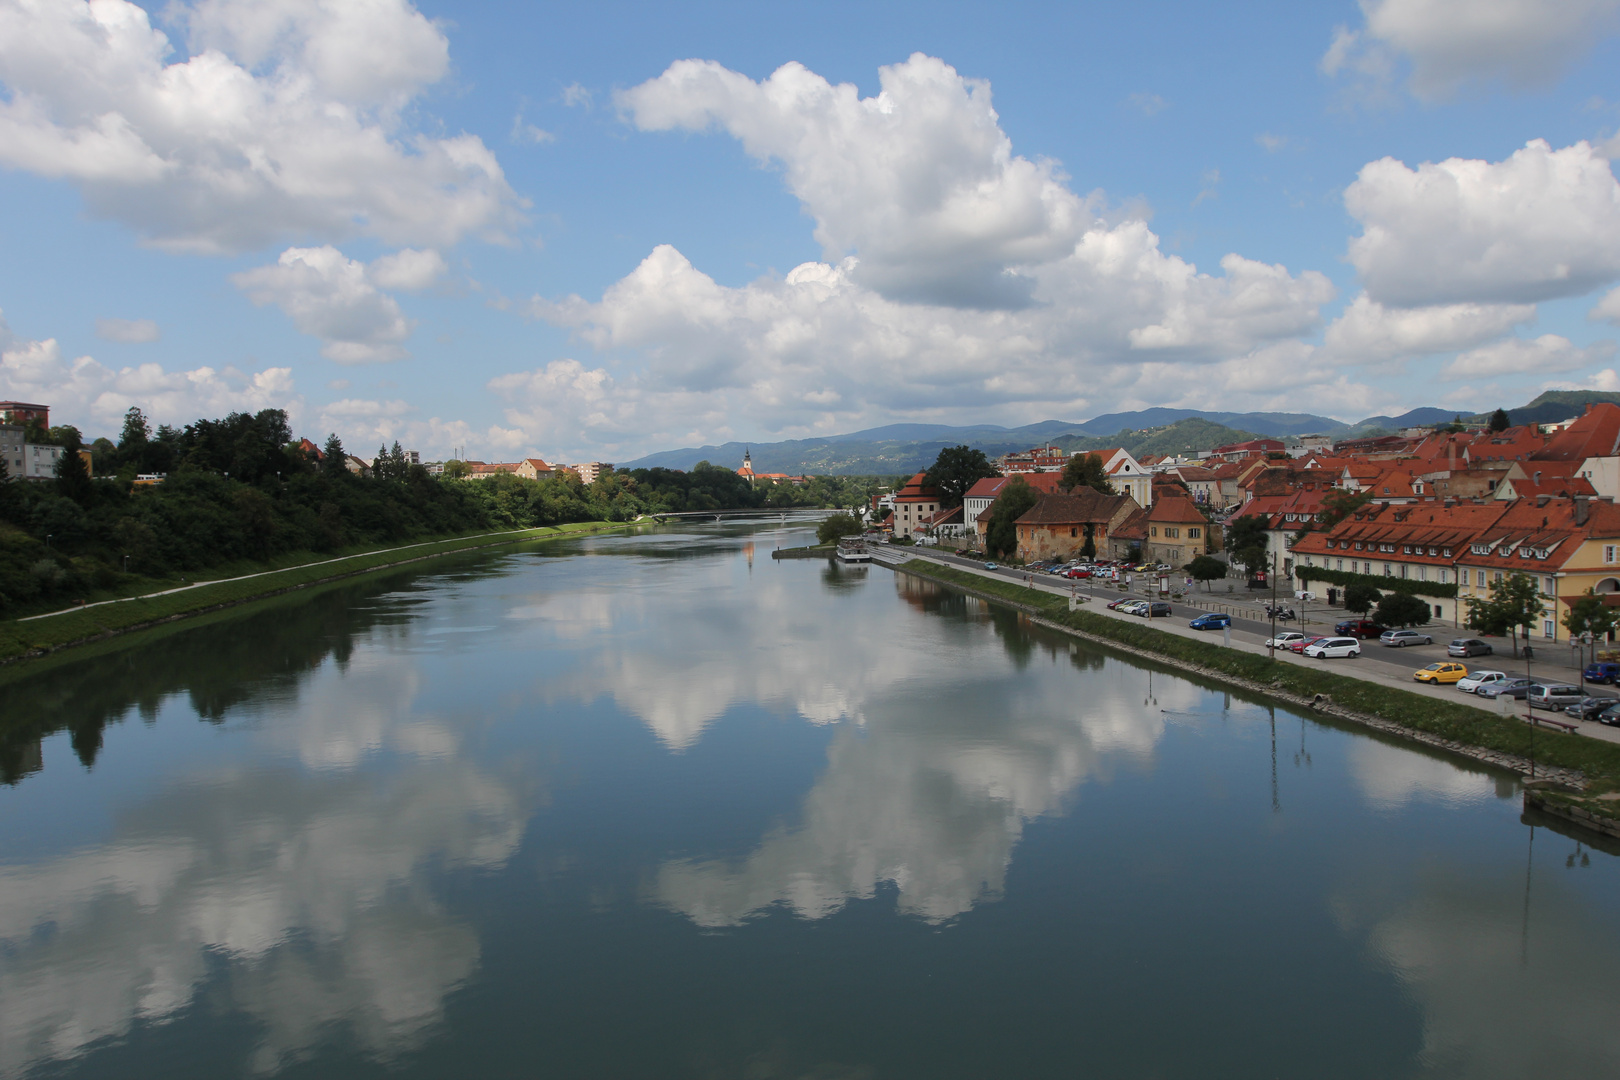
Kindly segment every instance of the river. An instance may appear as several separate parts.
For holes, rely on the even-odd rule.
[[[809,535],[795,524],[727,522],[527,546],[287,597],[59,658],[0,684],[0,1077],[677,1077],[682,1078],[1491,1077],[1620,1075],[1620,865],[1612,852],[1523,817],[1515,778],[1312,719],[1030,626],[1017,615],[889,570],[770,558]]]

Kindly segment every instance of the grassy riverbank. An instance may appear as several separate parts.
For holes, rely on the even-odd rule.
[[[1589,780],[1589,789],[1580,796],[1548,792],[1553,800],[1582,806],[1605,817],[1620,817],[1620,806],[1597,796],[1620,790],[1620,746],[1597,740],[1533,730],[1519,719],[1495,715],[1469,706],[1445,702],[1333,672],[1274,662],[1269,658],[1167,633],[1144,623],[1126,622],[1084,610],[1070,613],[1066,597],[1024,587],[1012,581],[984,577],[941,566],[912,561],[902,571],[1015,604],[1050,622],[1161,657],[1172,663],[1294,697],[1326,696],[1339,708],[1378,717],[1403,727],[1467,745],[1527,758],[1533,747],[1537,763],[1582,771]]]
[[[627,528],[624,523],[588,522],[513,531],[486,532],[378,549],[343,557],[310,554],[305,561],[281,568],[246,572],[248,576],[202,583],[172,591],[130,598],[36,618],[0,622],[0,663],[5,663],[161,623],[324,582],[458,552],[521,542]]]

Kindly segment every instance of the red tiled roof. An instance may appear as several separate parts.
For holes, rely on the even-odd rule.
[[[1105,495],[1090,488],[1079,488],[1072,494],[1043,494],[1033,507],[1016,520],[1018,525],[1044,525],[1105,524],[1110,521],[1129,497],[1124,495]]]
[[[1531,455],[1535,460],[1579,462],[1592,457],[1607,457],[1620,455],[1620,405],[1608,403],[1595,403],[1587,406],[1587,411],[1562,431],[1550,438],[1544,447]]]

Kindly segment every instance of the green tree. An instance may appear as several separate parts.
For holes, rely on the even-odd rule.
[[[1532,626],[1544,616],[1544,601],[1534,578],[1522,573],[1513,573],[1491,583],[1488,599],[1468,598],[1468,625],[1479,632],[1487,634],[1507,634],[1510,638],[1514,658],[1518,656],[1518,634],[1522,632],[1527,645]]]
[[[1015,477],[1003,487],[998,497],[989,508],[989,520],[986,532],[986,545],[988,553],[1003,558],[1011,558],[1017,554],[1016,520],[1035,505],[1039,496],[1022,477]]]
[[[1186,567],[1187,571],[1196,581],[1205,583],[1222,578],[1226,575],[1228,567],[1226,563],[1208,554],[1195,557]]]
[[[1427,601],[1415,595],[1399,592],[1392,592],[1379,599],[1374,618],[1380,625],[1390,628],[1403,628],[1427,624],[1431,618],[1431,609]]]
[[[1323,508],[1318,517],[1319,527],[1325,531],[1330,530],[1355,511],[1371,502],[1373,497],[1371,490],[1353,493],[1346,489],[1334,488],[1325,494],[1323,500]]]
[[[1267,568],[1268,520],[1262,515],[1245,515],[1229,523],[1225,531],[1224,548],[1234,560],[1243,566],[1247,574],[1252,578],[1257,571]]]
[[[846,513],[836,513],[823,520],[818,526],[817,532],[818,542],[822,544],[829,544],[844,536],[859,535],[862,530],[860,523],[854,516]]]
[[[66,432],[55,467],[57,492],[81,506],[87,506],[93,492],[89,471],[81,454],[82,443],[77,429],[68,427],[59,430]]]
[[[335,433],[330,433],[325,443],[319,471],[324,475],[330,477],[341,476],[347,474],[347,456],[341,440]]]
[[[469,466],[463,461],[459,459],[450,459],[445,462],[443,468],[443,476],[450,479],[464,479],[469,473]]]
[[[965,445],[960,445],[942,449],[925,474],[925,484],[939,490],[942,507],[951,508],[962,505],[965,494],[978,480],[1000,475],[982,451]]]
[[[1510,419],[1507,413],[1501,408],[1497,408],[1492,414],[1489,420],[1489,430],[1492,432],[1498,432],[1505,431],[1510,425]]]
[[[1346,610],[1356,614],[1364,615],[1381,601],[1381,593],[1377,588],[1365,582],[1354,582],[1346,587],[1344,595],[1344,605]]]
[[[1604,640],[1620,623],[1620,612],[1604,603],[1592,590],[1588,588],[1587,593],[1571,603],[1561,622],[1572,636],[1577,638],[1589,633],[1594,641]]]
[[[133,406],[126,411],[118,444],[121,461],[139,460],[152,436],[150,426],[141,409]]]
[[[1092,453],[1083,453],[1071,457],[1064,469],[1058,485],[1063,491],[1071,491],[1078,487],[1090,487],[1104,494],[1114,493],[1105,470],[1105,462],[1100,454]]]

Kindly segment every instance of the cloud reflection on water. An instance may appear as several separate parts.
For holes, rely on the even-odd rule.
[[[344,675],[330,665],[307,678],[299,693],[248,703],[258,722],[240,757],[259,767],[234,766],[175,781],[121,816],[112,839],[96,846],[29,864],[0,869],[0,1076],[18,1076],[37,1061],[69,1058],[145,1023],[163,1023],[182,1014],[213,975],[225,975],[210,1007],[246,1014],[261,1031],[249,1067],[267,1073],[312,1048],[335,1021],[347,1025],[360,1048],[386,1058],[408,1051],[441,1019],[445,995],[476,971],[481,950],[475,930],[445,914],[429,880],[436,868],[495,869],[505,864],[521,841],[532,801],[521,782],[490,775],[455,757],[454,739],[444,725],[411,714],[416,684],[408,659],[363,651]],[[389,747],[404,759],[398,769],[356,768],[369,751]]]

